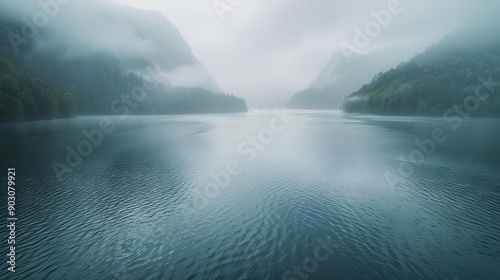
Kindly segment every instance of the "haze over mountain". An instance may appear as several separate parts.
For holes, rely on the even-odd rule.
[[[350,95],[346,100],[343,108],[348,112],[399,115],[443,115],[448,116],[452,113],[460,113],[464,116],[500,116],[500,95],[498,91],[500,87],[500,36],[497,31],[498,25],[480,25],[470,26],[448,35],[439,43],[428,48],[425,52],[418,54],[413,58],[397,67],[376,76],[373,81]]]
[[[33,39],[39,50],[72,46],[56,50],[60,57],[84,57],[90,53],[111,53],[118,56],[120,68],[140,74],[149,79],[143,68],[148,64],[173,85],[198,86],[216,91],[225,91],[244,97],[252,107],[281,107],[298,91],[313,87],[335,92],[335,100],[340,99],[365,83],[369,83],[374,75],[407,60],[458,27],[478,21],[488,21],[496,18],[499,2],[494,0],[480,0],[476,2],[445,0],[437,2],[429,0],[415,1],[399,0],[402,11],[392,17],[390,21],[363,51],[365,57],[359,57],[359,64],[365,60],[363,67],[346,66],[338,49],[343,41],[352,45],[356,27],[362,28],[373,19],[372,12],[379,12],[387,8],[392,1],[382,0],[355,2],[316,0],[305,2],[297,0],[272,2],[261,0],[243,1],[233,7],[220,19],[212,1],[96,0],[88,1],[72,0],[61,6],[59,11],[54,17],[50,17],[48,25],[40,29],[41,35]],[[0,6],[5,15],[17,20],[25,16],[31,20],[34,14],[42,9],[36,1],[31,2],[1,1]],[[52,39],[41,40],[48,34],[59,34]],[[186,48],[177,46],[187,45],[186,40],[191,45]],[[334,85],[340,89],[329,89]],[[157,26],[162,26],[159,33]],[[110,3],[123,4],[118,6]]]
[[[88,1],[76,1],[63,4],[53,1],[41,3],[51,3],[49,7],[33,2],[27,5],[11,2],[0,2],[0,120],[32,120],[74,116],[78,114],[157,114],[245,112],[247,108],[244,100],[235,96],[223,93],[200,62],[194,57],[188,44],[182,37],[177,28],[158,12],[138,10],[134,8],[114,5],[108,2]]]
[[[225,90],[243,97],[247,100],[250,107],[283,107],[293,94],[309,87],[318,76],[334,52],[338,50],[342,41],[352,45],[356,27],[363,29],[366,24],[373,20],[372,13],[387,9],[390,0],[350,1],[328,0],[310,0],[267,1],[263,0],[239,1],[171,0],[167,1],[145,0],[112,0],[116,2],[145,9],[152,9],[160,11],[175,24],[192,47],[194,53],[204,64],[220,86]],[[490,20],[498,17],[495,12],[499,10],[500,1],[494,0],[463,1],[447,0],[438,1],[428,0],[411,1],[407,0],[399,0],[403,10],[390,21],[362,52],[367,53],[386,48],[394,50],[385,58],[399,57],[399,61],[390,67],[396,66],[398,62],[407,60],[458,27],[479,20]],[[222,21],[214,8],[214,2],[237,3],[225,12]],[[400,55],[400,51],[404,53],[411,55]]]
[[[390,68],[394,67],[403,60],[408,59],[414,55],[413,51],[415,47],[409,48],[398,46],[393,46],[380,49],[364,54],[354,54],[351,56],[346,56],[343,50],[337,50],[332,56],[317,78],[313,81],[309,87],[293,96],[287,104],[287,108],[308,109],[338,109],[343,102],[344,98],[360,88],[364,84],[369,83],[375,75]]]
[[[144,74],[145,69],[148,65],[173,86],[195,86],[217,91],[221,91],[206,69],[193,55],[190,47],[175,26],[159,12],[141,10],[129,7],[110,4],[108,1],[92,1],[72,1],[57,8],[51,8],[55,11],[53,17],[49,17],[47,25],[39,27],[34,23],[36,13],[44,11],[43,7],[36,2],[23,2],[3,1],[0,5],[1,10],[0,14],[7,20],[18,21],[23,18],[23,23],[29,20],[31,26],[39,35],[29,40],[33,50],[38,51],[58,52],[60,57],[69,58],[83,58],[96,54],[103,54],[112,55],[118,59],[123,70]],[[27,47],[27,44],[20,44],[20,48]]]
[[[453,40],[454,43],[461,46],[475,44],[480,45],[491,38],[496,38],[496,27],[500,22],[496,17],[488,17],[489,12],[483,12],[484,17],[479,17],[480,13],[470,13],[464,17],[462,23],[449,31],[431,41],[427,40],[414,40],[406,41],[402,40],[396,44],[389,44],[371,48],[369,44],[367,50],[354,50],[347,48],[337,50],[318,76],[308,87],[292,96],[286,105],[290,108],[307,109],[338,109],[343,102],[344,98],[360,89],[363,85],[368,84],[373,80],[378,78],[381,72],[385,72],[408,60],[424,50],[433,43],[440,42],[443,36],[459,38],[467,38],[462,40]],[[369,38],[367,31],[356,31],[357,38],[367,38],[369,43],[378,38]],[[455,47],[450,43],[445,44],[441,42],[441,49],[451,50]],[[484,6],[480,9],[492,8],[493,3],[488,3],[490,6]],[[485,35],[481,37],[472,37],[476,33]]]

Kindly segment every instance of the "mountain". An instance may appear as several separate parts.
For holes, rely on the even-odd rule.
[[[44,22],[40,22],[40,7],[35,3],[19,5],[13,2],[3,1],[0,5],[0,120],[30,120],[72,116],[77,114],[111,114],[126,105],[131,113],[146,114],[243,112],[247,110],[244,99],[222,93],[205,68],[193,55],[189,46],[175,26],[159,13],[102,3],[94,1],[92,6],[76,0],[58,8],[58,12]],[[131,106],[123,100],[128,96],[139,95],[137,88],[147,89],[147,98]],[[25,15],[35,15],[31,19]]]
[[[352,94],[347,98],[343,107],[346,112],[381,114],[414,115],[444,115],[452,109],[457,113],[462,112],[466,115],[500,117],[500,95],[498,87],[500,80],[500,35],[496,31],[497,27],[484,26],[479,28],[472,27],[450,34],[412,59],[386,72],[376,76],[374,80]]]
[[[144,66],[151,62],[157,72],[172,85],[200,87],[213,91],[220,92],[221,90],[205,68],[192,53],[190,46],[182,37],[178,29],[159,12],[136,9],[124,6],[113,9],[116,22],[123,22],[124,26],[128,26],[137,36],[145,41],[150,41],[155,48],[153,52],[148,52],[140,59],[130,59],[126,62],[122,60],[122,66],[125,65],[128,70],[135,71],[140,73]]]
[[[345,97],[357,90],[364,84],[369,83],[377,73],[395,66],[404,58],[411,56],[410,52],[405,49],[401,52],[401,48],[391,47],[375,50],[368,53],[360,54],[354,54],[347,57],[342,49],[335,52],[322,70],[318,77],[312,82],[308,88],[293,95],[287,104],[287,108],[304,109],[338,109],[342,104]]]

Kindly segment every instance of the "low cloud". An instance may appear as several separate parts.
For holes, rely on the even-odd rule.
[[[338,51],[342,42],[351,42],[355,35],[354,28],[363,26],[372,19],[371,12],[386,8],[389,0],[359,0],[355,1],[317,0],[306,1],[298,0],[280,1],[246,0],[225,15],[222,22],[214,9],[212,0],[171,0],[167,1],[149,0],[138,1],[132,0],[87,1],[79,0],[70,0],[50,22],[47,28],[57,35],[38,46],[49,47],[53,44],[70,46],[67,56],[80,56],[98,52],[109,52],[129,57],[132,65],[137,57],[145,57],[161,65],[161,70],[174,81],[181,84],[200,73],[196,66],[190,74],[187,66],[177,69],[171,65],[195,65],[198,61],[189,61],[182,45],[187,43],[182,40],[170,46],[166,34],[175,34],[175,26],[148,26],[138,27],[144,31],[139,33],[123,8],[116,7],[111,3],[157,11],[146,15],[151,18],[164,15],[177,27],[191,47],[194,54],[205,66],[223,90],[244,97],[251,107],[279,107],[294,93],[308,87],[318,76],[334,52]],[[479,23],[491,24],[497,20],[500,2],[496,0],[463,1],[449,0],[436,1],[430,0],[399,0],[404,9],[371,43],[364,51],[368,53],[387,53],[389,61],[404,61],[437,41],[449,32]],[[31,17],[40,8],[36,1],[1,1],[0,6],[2,13],[18,18],[25,16]],[[167,59],[162,59],[164,53],[176,53]],[[152,33],[157,40],[151,41]]]
[[[179,86],[185,86],[201,87],[209,89],[213,91],[220,92],[221,90],[211,79],[210,77],[206,75],[207,71],[203,66],[198,64],[199,65],[187,65],[181,66],[170,72],[163,72],[159,74],[172,84],[170,85]]]
[[[163,15],[156,11],[145,11],[117,5],[108,1],[86,0],[73,0],[67,1],[43,0],[39,2],[15,1],[1,1],[0,6],[0,15],[14,21],[22,23],[21,34],[35,34],[39,35],[26,37],[34,44],[35,51],[44,52],[57,52],[60,58],[78,59],[97,54],[109,54],[119,59],[124,70],[136,72],[140,74],[146,66],[156,65],[159,72],[172,79],[170,83],[186,86],[199,86],[214,89],[219,89],[205,69],[198,62],[191,52],[191,48],[174,25],[167,20]],[[39,15],[46,15],[45,20]]]

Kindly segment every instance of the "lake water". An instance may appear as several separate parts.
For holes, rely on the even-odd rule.
[[[399,279],[500,279],[500,120],[466,119],[447,122],[439,118],[373,117],[349,116],[339,112],[319,112],[295,111],[281,116],[267,110],[248,114],[127,117],[80,117],[75,119],[0,125],[2,144],[0,150],[3,173],[11,166],[16,168],[16,273],[7,272],[6,181],[4,176],[0,197],[2,202],[1,279],[77,279]],[[94,142],[87,140],[84,129]]]

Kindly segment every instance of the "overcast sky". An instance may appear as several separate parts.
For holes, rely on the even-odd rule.
[[[391,61],[402,61],[408,59],[459,26],[485,20],[497,20],[500,7],[500,1],[496,0],[398,0],[353,0],[349,1],[331,0],[144,0],[106,0],[118,4],[159,11],[174,24],[191,47],[194,55],[204,64],[219,86],[225,91],[245,98],[251,108],[281,106],[296,92],[306,88],[314,81],[335,51],[339,50],[342,43],[357,47],[355,40],[355,28],[364,29],[374,21],[373,11],[398,10],[361,51],[368,53],[373,50],[390,49]],[[82,13],[95,14],[105,1],[84,1],[72,0],[73,14],[67,6],[66,11],[57,17],[57,25],[71,33],[77,35],[76,39],[85,41],[84,30],[95,40],[107,42],[123,51],[135,51],[142,46],[126,42],[130,36],[118,36],[112,29],[106,33],[85,17],[77,16]],[[0,2],[0,7],[24,10],[27,3],[32,3],[36,8],[36,2],[12,2]],[[227,6],[229,2],[240,4],[223,13],[223,21],[213,6],[217,3]],[[101,36],[95,36],[96,29],[103,31]],[[23,16],[34,12],[22,11]],[[76,31],[65,26],[76,26]],[[81,23],[74,24],[78,17]],[[157,32],[163,32],[159,25]]]
[[[353,44],[355,26],[362,28],[373,19],[371,12],[386,9],[390,0],[350,1],[328,0],[244,0],[231,11],[224,13],[224,20],[220,19],[215,9],[213,0],[141,0],[112,0],[118,3],[145,9],[152,9],[160,11],[177,26],[184,37],[191,46],[194,54],[207,68],[221,88],[227,91],[246,98],[251,107],[282,104],[291,94],[307,87],[319,73],[334,51],[338,49],[342,42]],[[490,12],[499,10],[498,1],[488,0],[481,1],[433,0],[400,0],[402,11],[393,17],[389,25],[383,28],[364,51],[390,46],[399,45],[403,48],[412,48],[415,52],[419,52],[461,23],[477,19],[497,16]],[[403,59],[410,59],[406,55],[393,53]],[[219,1],[228,4],[227,0]]]

